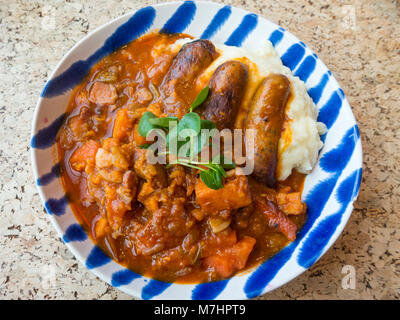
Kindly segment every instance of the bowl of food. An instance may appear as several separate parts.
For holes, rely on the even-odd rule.
[[[80,261],[100,278],[127,293],[143,299],[240,299],[254,297],[272,290],[295,278],[319,259],[340,235],[350,215],[358,193],[362,169],[362,150],[356,122],[343,92],[329,70],[307,46],[288,32],[256,14],[240,9],[215,3],[185,1],[149,6],[123,16],[97,29],[74,46],[59,63],[43,89],[36,108],[32,128],[31,149],[33,168],[41,198],[52,222],[67,246]]]

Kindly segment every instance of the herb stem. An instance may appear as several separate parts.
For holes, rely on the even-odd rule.
[[[168,151],[164,152],[158,153],[158,155],[169,155],[170,153],[171,152]]]
[[[203,171],[207,171],[206,169],[193,165],[189,164],[191,163],[181,162],[179,159],[178,161],[170,162],[168,165],[169,168],[172,165],[177,164],[185,166],[196,169]]]
[[[201,165],[206,165],[204,166],[210,165],[210,162],[200,162],[189,159],[183,158],[179,158],[179,162],[180,161],[188,163],[196,164]]]

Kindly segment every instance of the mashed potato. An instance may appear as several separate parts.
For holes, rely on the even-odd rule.
[[[235,124],[237,128],[243,128],[251,99],[262,79],[272,73],[278,73],[283,74],[290,80],[291,86],[291,98],[287,104],[285,111],[286,117],[282,134],[279,142],[277,176],[278,180],[285,180],[291,173],[293,169],[305,174],[310,172],[315,164],[318,156],[319,151],[323,145],[320,136],[326,129],[323,124],[317,122],[318,112],[312,100],[308,94],[305,85],[303,81],[293,75],[289,68],[284,66],[278,54],[270,42],[266,40],[262,50],[254,52],[241,48],[217,44],[214,44],[220,55],[199,77],[196,84],[197,88],[202,88],[209,80],[216,68],[223,63],[229,60],[238,60],[243,62],[249,66],[249,75],[248,84]],[[194,40],[188,39],[180,39],[170,48],[172,51],[179,50],[183,44]]]

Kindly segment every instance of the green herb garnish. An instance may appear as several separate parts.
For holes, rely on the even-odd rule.
[[[217,190],[223,187],[223,184],[221,176],[219,172],[218,171],[208,170],[207,171],[203,171],[200,173],[200,177],[201,179],[209,188]]]
[[[230,159],[227,157],[223,155],[218,155],[213,158],[212,163],[217,164],[218,164],[223,168],[227,170],[233,169],[237,167],[236,166],[234,162]]]
[[[171,120],[173,122],[177,122],[180,120],[176,117],[165,117],[163,118],[151,118],[148,120],[151,125],[156,126],[160,128],[169,128]]]
[[[207,86],[203,88],[199,93],[192,104],[191,105],[189,111],[190,109],[190,113],[191,112],[196,108],[202,104],[206,99],[209,93],[209,86]]]
[[[169,167],[176,164],[200,170],[200,177],[203,182],[210,188],[215,190],[223,188],[223,183],[222,178],[226,178],[226,174],[225,170],[221,166],[217,164],[213,164],[212,162],[200,162],[193,160],[189,158],[178,158],[173,161],[169,163],[167,167]]]
[[[149,112],[145,112],[140,119],[138,129],[140,135],[146,137],[152,130],[157,129],[163,130],[167,132],[165,139],[168,150],[165,154],[175,155],[174,159],[166,166],[181,165],[195,169],[200,170],[200,178],[211,189],[218,189],[223,188],[223,178],[226,178],[226,170],[232,169],[236,167],[234,163],[221,155],[216,156],[211,162],[201,162],[194,160],[205,146],[210,146],[210,139],[213,133],[202,129],[212,130],[217,128],[212,121],[201,119],[197,113],[191,112],[206,100],[209,92],[208,86],[201,90],[190,108],[190,112],[183,116],[181,120],[176,117],[168,117],[160,118]],[[142,149],[147,149],[153,144],[146,144],[138,147]]]
[[[147,137],[147,136],[153,129],[160,128],[156,125],[151,124],[150,119],[154,119],[157,118],[153,113],[149,112],[145,112],[142,116],[139,122],[138,129],[139,134],[143,137]]]
[[[201,127],[201,121],[200,117],[197,113],[191,112],[190,112],[185,115],[182,118],[179,122],[178,127],[178,132],[181,132],[186,129],[192,130],[196,135],[200,133]]]

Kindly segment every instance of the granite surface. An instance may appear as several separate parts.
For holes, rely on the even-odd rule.
[[[364,171],[360,194],[351,218],[343,233],[333,246],[313,267],[291,282],[259,299],[400,299],[400,293],[400,104],[400,2],[395,0],[361,0],[327,1],[315,0],[245,1],[235,0],[225,2],[258,13],[292,32],[313,49],[332,71],[346,94],[359,124],[364,154]],[[130,299],[130,297],[97,278],[72,256],[60,239],[45,213],[35,185],[30,163],[29,146],[31,123],[36,102],[48,76],[57,63],[72,46],[89,32],[110,20],[132,10],[155,2],[134,0],[68,1],[24,1],[2,0],[0,4],[0,239],[0,299]],[[355,288],[343,288],[342,281],[346,266],[353,266],[356,275]]]

